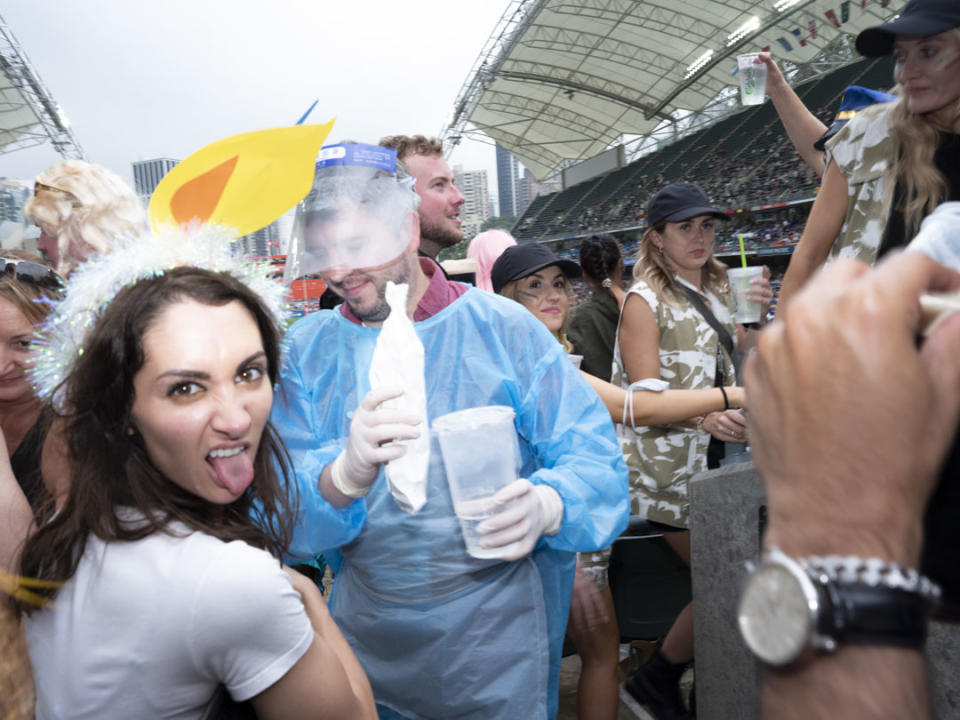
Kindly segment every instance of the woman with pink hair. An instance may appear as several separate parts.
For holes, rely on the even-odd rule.
[[[490,292],[494,292],[491,280],[491,270],[498,257],[508,248],[517,244],[514,238],[505,230],[494,229],[481,232],[470,241],[467,252],[467,257],[476,260],[475,281],[475,287]]]

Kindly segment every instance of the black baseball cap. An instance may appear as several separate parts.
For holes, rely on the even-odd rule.
[[[865,57],[879,57],[892,55],[895,38],[902,35],[919,37],[935,35],[960,26],[960,3],[956,0],[910,0],[902,12],[888,23],[863,30],[856,38],[856,50]]]
[[[578,278],[582,275],[580,265],[572,261],[559,258],[546,246],[536,243],[529,243],[509,247],[498,257],[491,270],[491,280],[494,292],[498,293],[509,282],[523,278],[543,268],[555,265],[559,267],[567,278]]]
[[[646,218],[649,227],[653,227],[662,222],[677,222],[701,215],[708,214],[725,219],[727,213],[713,206],[709,198],[701,187],[692,183],[674,183],[664,187],[652,197],[648,204]]]

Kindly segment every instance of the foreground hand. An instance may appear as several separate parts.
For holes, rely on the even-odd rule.
[[[608,622],[609,618],[601,592],[594,581],[583,571],[578,557],[576,565],[571,602],[570,625],[577,632],[588,632],[600,625]]]
[[[827,265],[793,300],[784,314],[760,335],[758,347],[747,362],[746,378],[753,457],[766,486],[770,515],[767,544],[777,544],[789,554],[821,554],[835,551],[884,558],[915,567],[919,554],[924,508],[950,440],[955,437],[960,409],[960,313],[946,319],[918,350],[916,337],[920,319],[919,296],[925,291],[942,292],[960,289],[960,276],[922,255],[909,253],[889,258],[873,270],[860,263],[843,259]]]
[[[747,423],[745,415],[738,410],[727,410],[709,413],[704,419],[702,429],[708,432],[718,440],[725,442],[743,443],[748,441]]]
[[[501,557],[505,560],[516,560],[526,556],[532,551],[541,535],[547,532],[556,532],[562,519],[563,509],[562,501],[554,489],[546,485],[533,485],[529,480],[521,478],[502,489],[494,495],[494,501],[505,509],[477,525],[477,530],[482,535],[481,546],[489,548],[497,548],[517,543],[516,547]]]
[[[369,487],[377,476],[381,464],[400,457],[406,452],[406,446],[394,442],[400,440],[419,438],[420,417],[402,410],[381,408],[383,402],[402,396],[403,392],[400,388],[383,388],[372,390],[364,397],[351,422],[347,447],[335,461],[340,465],[339,470],[345,481],[355,488]]]

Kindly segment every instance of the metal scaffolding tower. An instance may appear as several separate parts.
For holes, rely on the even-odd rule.
[[[44,84],[3,18],[0,15],[0,153],[6,153],[49,142],[64,158],[83,159],[83,151],[72,131],[68,120],[60,107]]]

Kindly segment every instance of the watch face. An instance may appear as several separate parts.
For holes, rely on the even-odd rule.
[[[773,665],[785,665],[793,661],[809,646],[813,633],[818,604],[817,593],[811,582],[802,569],[768,561],[763,563],[748,580],[741,598],[738,615],[741,633],[750,650],[765,663]]]

